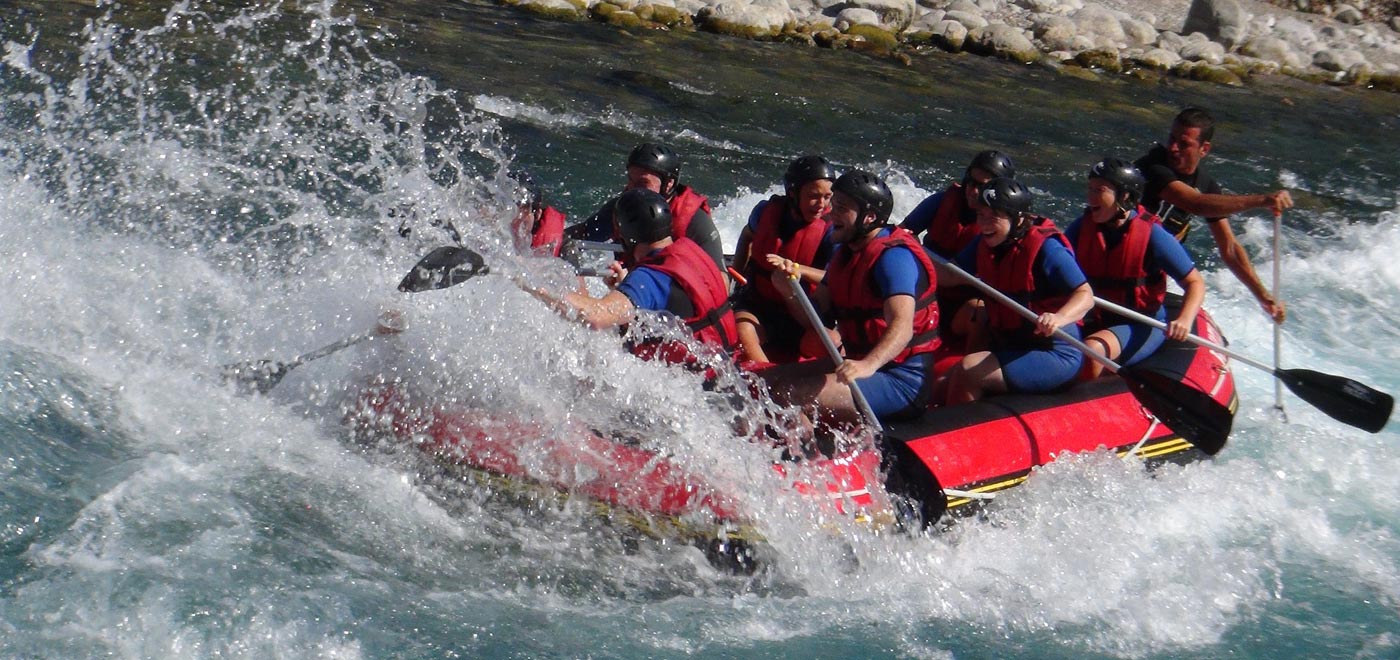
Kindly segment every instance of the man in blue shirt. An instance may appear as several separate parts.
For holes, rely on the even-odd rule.
[[[812,295],[814,306],[835,323],[847,353],[843,362],[833,369],[831,361],[823,360],[779,367],[767,371],[775,396],[786,403],[816,403],[828,416],[837,421],[854,421],[860,417],[850,388],[858,387],[877,417],[883,420],[916,415],[926,409],[928,393],[925,380],[932,353],[939,345],[935,271],[928,256],[910,232],[887,225],[893,206],[893,195],[883,180],[871,173],[855,169],[833,182],[831,208],[832,240],[838,244],[823,281]],[[783,263],[784,270],[793,271],[797,264]]]

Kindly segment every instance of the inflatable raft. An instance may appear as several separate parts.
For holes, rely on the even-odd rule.
[[[1187,461],[1202,455],[1188,440],[1154,417],[1119,377],[1104,377],[1049,394],[1001,396],[964,405],[933,409],[914,421],[885,425],[881,451],[871,448],[803,459],[800,471],[787,461],[773,464],[779,475],[796,474],[787,484],[822,507],[882,524],[896,521],[894,510],[918,514],[925,526],[1026,480],[1036,466],[1048,463],[1061,454],[1105,449],[1151,461]],[[348,417],[357,432],[411,444],[443,464],[497,488],[528,491],[532,497],[584,498],[609,517],[651,536],[695,543],[715,561],[743,568],[753,568],[753,547],[760,538],[733,496],[711,486],[704,475],[688,472],[673,461],[633,440],[582,427],[563,432],[492,412],[419,403],[393,383],[377,382],[363,390]],[[1226,356],[1190,343],[1170,341],[1135,369],[1165,376],[1207,396],[1233,415],[1238,402]],[[1224,340],[1208,313],[1199,313],[1194,333],[1217,344]],[[887,492],[900,496],[892,510]]]

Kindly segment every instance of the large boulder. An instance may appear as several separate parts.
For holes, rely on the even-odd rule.
[[[840,12],[837,17],[835,24],[838,29],[846,30],[855,25],[864,25],[879,26],[883,23],[881,17],[873,11],[868,9],[855,7],[848,7]]]
[[[1145,46],[1155,43],[1158,37],[1158,31],[1151,23],[1140,20],[1128,18],[1120,21],[1126,43],[1130,46]]]
[[[1122,44],[1126,39],[1121,20],[1117,14],[1102,5],[1095,3],[1086,3],[1084,7],[1073,13],[1072,17],[1077,27],[1078,34],[1092,38],[1097,42],[1106,46],[1110,44]]]
[[[1241,54],[1276,63],[1282,66],[1300,67],[1305,64],[1301,56],[1285,40],[1272,36],[1264,35],[1254,37],[1243,44],[1240,49]]]
[[[1359,65],[1367,64],[1365,57],[1358,51],[1347,49],[1324,49],[1319,51],[1314,55],[1313,64],[1323,70],[1335,72],[1348,71]]]
[[[969,30],[986,27],[989,22],[979,14],[975,13],[953,10],[951,10],[945,13],[945,19],[956,21],[960,23]]]
[[[1074,21],[1064,16],[1053,14],[1041,14],[1036,17],[1032,24],[1033,33],[1049,51],[1071,50],[1073,41],[1078,32]]]
[[[774,36],[781,32],[785,25],[795,20],[795,16],[785,3],[772,0],[721,0],[717,3],[703,9],[697,14],[697,20],[709,30],[720,33],[751,38]]]
[[[916,11],[916,4],[914,0],[848,0],[848,6],[869,10],[880,16],[881,23],[897,30],[902,30],[910,25]],[[783,0],[775,0],[786,6],[787,2]]]
[[[936,45],[949,52],[960,52],[964,47],[968,34],[968,29],[962,23],[951,20],[944,20],[934,27],[931,40]]]
[[[981,28],[970,30],[965,48],[984,54],[992,54],[1005,59],[1025,64],[1039,60],[1040,53],[1019,28],[1002,23],[997,23]]]
[[[1155,48],[1147,51],[1137,59],[1144,64],[1155,69],[1162,70],[1169,70],[1183,60],[1180,55],[1173,51],[1161,48]]]
[[[1225,49],[1222,44],[1209,41],[1189,41],[1178,51],[1183,60],[1205,62],[1216,66],[1224,62]]]
[[[1183,33],[1199,32],[1229,48],[1233,48],[1246,39],[1249,17],[1237,0],[1193,0],[1182,29]]]

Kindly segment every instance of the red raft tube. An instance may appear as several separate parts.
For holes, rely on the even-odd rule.
[[[976,509],[967,505],[993,499],[996,493],[1024,482],[1033,470],[1063,454],[1108,449],[1122,456],[1132,454],[1150,462],[1197,460],[1205,455],[1179,434],[1155,418],[1131,393],[1123,379],[1107,377],[1075,384],[1057,393],[1003,395],[967,404],[932,410],[911,422],[886,424],[884,446],[892,467],[886,484],[891,492],[905,496],[918,508],[925,526],[935,522],[947,512]],[[1239,402],[1226,356],[1194,344],[1168,340],[1156,353],[1133,367],[1137,372],[1150,371],[1165,375],[1209,396],[1233,415]],[[1214,343],[1224,344],[1224,338],[1210,315],[1202,309],[1192,332]]]
[[[704,476],[687,471],[669,457],[643,447],[634,440],[610,436],[582,426],[563,432],[540,424],[474,408],[419,404],[395,384],[380,382],[363,389],[347,419],[361,438],[385,438],[411,444],[454,472],[497,489],[533,500],[581,498],[593,506],[596,514],[653,538],[680,541],[698,546],[715,565],[747,572],[757,567],[757,551],[762,539],[738,504],[738,499],[711,486]],[[880,453],[872,447],[789,462],[772,464],[781,481],[804,499],[833,514],[864,519],[887,515],[889,508],[878,480]]]
[[[1076,384],[1052,394],[1004,395],[960,406],[932,409],[916,420],[885,425],[882,454],[874,449],[856,449],[795,463],[775,462],[774,467],[790,487],[819,507],[885,527],[894,522],[916,528],[906,516],[917,515],[924,526],[932,525],[949,512],[965,511],[1026,480],[1033,470],[1062,454],[1106,449],[1154,462],[1196,460],[1204,454],[1148,412],[1119,378],[1108,377]],[[655,538],[679,540],[699,546],[716,565],[753,571],[762,540],[734,497],[711,486],[706,478],[635,442],[582,427],[562,432],[529,421],[477,409],[415,402],[395,384],[378,382],[363,390],[347,418],[357,433],[407,443],[431,455],[438,463],[499,489],[536,497],[582,498],[594,505],[599,514]],[[1162,373],[1204,393],[1234,414],[1238,401],[1226,357],[1193,344],[1168,340],[1155,354],[1134,368]],[[1215,323],[1203,309],[1193,332],[1215,343],[1225,342]],[[893,514],[885,492],[900,495]]]

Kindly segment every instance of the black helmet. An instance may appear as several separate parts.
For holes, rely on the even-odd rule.
[[[833,192],[839,192],[855,200],[859,205],[858,212],[861,217],[872,212],[876,214],[876,225],[886,224],[893,209],[893,195],[884,181],[875,174],[862,170],[853,170],[838,177],[833,185]]]
[[[990,174],[992,178],[1004,177],[1013,179],[1015,175],[1015,168],[1009,156],[996,150],[985,150],[975,155],[965,172],[963,183],[969,182],[973,168],[981,169]]]
[[[1131,163],[1114,157],[1106,157],[1091,167],[1088,177],[1093,178],[1099,178],[1109,182],[1118,194],[1119,206],[1125,209],[1134,207],[1142,195],[1146,183],[1144,175]]]
[[[1014,222],[1018,216],[1029,212],[1033,198],[1031,193],[1025,185],[1009,177],[998,177],[990,180],[983,186],[978,196],[980,203],[994,210],[1003,212],[1008,214]]]
[[[784,184],[786,193],[789,198],[796,197],[800,192],[801,188],[812,181],[823,180],[834,180],[837,176],[835,169],[823,155],[804,155],[792,161],[784,175]]]
[[[627,161],[628,166],[637,166],[657,174],[663,179],[663,189],[665,181],[675,181],[679,178],[681,163],[679,155],[669,147],[655,143],[643,143],[636,146],[629,154]]]
[[[631,244],[656,242],[671,236],[672,216],[666,199],[658,193],[644,189],[637,189],[624,192],[617,197],[613,210],[613,218],[624,241]]]

